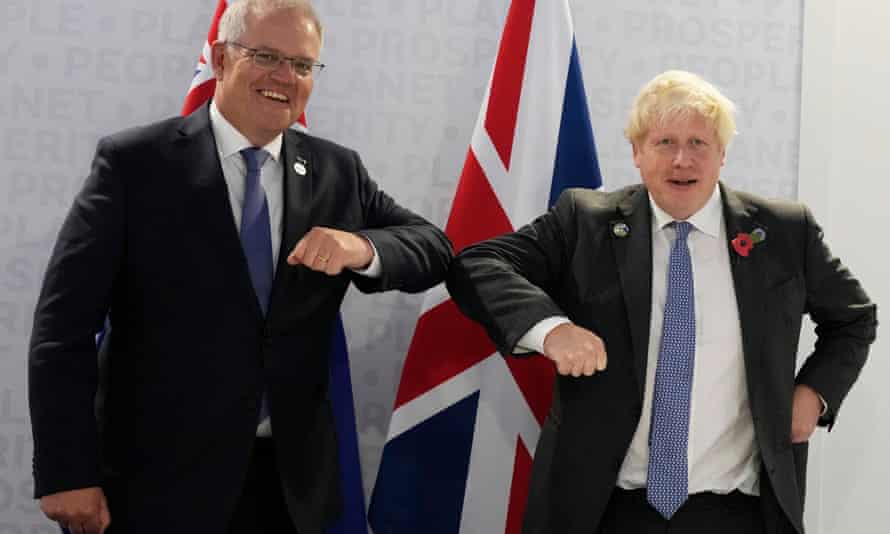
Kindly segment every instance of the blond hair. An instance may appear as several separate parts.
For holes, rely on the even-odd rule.
[[[694,112],[702,116],[713,128],[722,148],[726,148],[736,133],[735,112],[736,106],[713,85],[693,73],[677,70],[662,72],[643,86],[634,102],[625,132],[625,137],[632,143],[637,145],[652,127],[663,125],[666,121],[679,116],[684,116]]]

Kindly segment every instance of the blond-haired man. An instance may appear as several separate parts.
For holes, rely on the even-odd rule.
[[[855,278],[830,253],[809,211],[798,203],[767,200],[728,188],[718,180],[735,127],[733,104],[709,83],[689,72],[668,71],[647,82],[636,99],[626,131],[643,183],[614,192],[566,191],[551,211],[518,231],[465,249],[451,266],[448,287],[462,311],[484,326],[503,354],[538,352],[553,360],[558,371],[553,406],[537,446],[524,532],[574,534],[802,532],[807,441],[817,425],[831,425],[865,360],[876,329],[875,308]],[[794,373],[802,314],[808,313],[817,325],[818,343],[798,373]]]
[[[337,446],[328,394],[330,343],[339,306],[350,282],[364,291],[425,290],[443,279],[452,252],[443,232],[397,204],[370,179],[355,151],[288,129],[305,109],[319,65],[323,29],[308,0],[246,0],[232,4],[223,16],[211,54],[217,83],[213,101],[188,117],[172,119],[113,135],[100,142],[91,173],[60,233],[36,310],[29,363],[35,486],[44,513],[74,533],[276,533],[321,534],[339,511]],[[108,314],[112,328],[103,340],[99,367],[94,337]]]

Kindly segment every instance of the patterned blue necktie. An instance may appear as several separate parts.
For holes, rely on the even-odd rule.
[[[650,453],[648,469],[647,500],[665,519],[670,519],[688,498],[688,465],[687,452],[691,390],[693,375],[695,344],[694,284],[691,259],[686,239],[693,228],[689,222],[674,222],[676,237],[670,252],[667,288],[662,335],[655,380],[650,438]]]
[[[241,243],[248,263],[251,280],[263,313],[267,312],[273,277],[272,247],[269,212],[265,191],[260,182],[260,170],[269,153],[259,148],[247,148],[240,151],[246,165],[245,193],[240,230]]]
[[[269,154],[261,148],[245,148],[240,151],[246,165],[245,192],[240,231],[242,245],[248,264],[250,277],[263,314],[267,313],[273,278],[273,260],[269,211],[265,191],[260,181],[261,168]],[[261,400],[257,423],[262,423],[269,415],[267,396],[264,392]]]

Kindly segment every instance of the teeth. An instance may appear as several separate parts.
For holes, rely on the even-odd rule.
[[[282,102],[288,102],[287,96],[283,94],[269,90],[260,90],[261,94],[266,97]]]

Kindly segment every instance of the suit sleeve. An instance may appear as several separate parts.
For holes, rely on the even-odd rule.
[[[576,233],[574,196],[569,191],[562,193],[556,204],[549,212],[518,231],[478,243],[463,250],[452,263],[447,282],[449,293],[463,313],[483,326],[502,354],[510,354],[515,348],[520,338],[540,321],[549,317],[566,315],[553,298],[571,260]]]
[[[49,262],[35,312],[28,360],[29,403],[34,440],[33,465],[36,497],[60,491],[99,485],[98,438],[94,407],[98,378],[96,335],[101,329],[109,308],[114,281],[123,252],[125,225],[122,185],[113,172],[114,151],[110,140],[104,139],[99,143],[90,174],[63,223]]]
[[[821,419],[819,424],[832,426],[843,401],[864,366],[870,345],[875,339],[877,326],[876,307],[870,300],[856,278],[851,273],[830,251],[823,239],[823,231],[805,208],[804,218],[806,241],[804,268],[806,288],[806,310],[816,325],[817,339],[814,350],[809,356],[798,374],[796,381],[810,386],[824,398],[828,405],[828,409]]]
[[[368,278],[354,273],[353,281],[362,292],[384,291],[394,289],[413,293],[423,291],[443,281],[453,255],[451,244],[444,232],[420,216],[400,206],[371,180],[357,154],[354,157],[364,228],[359,232],[370,240],[376,249],[383,270],[379,278]]]

